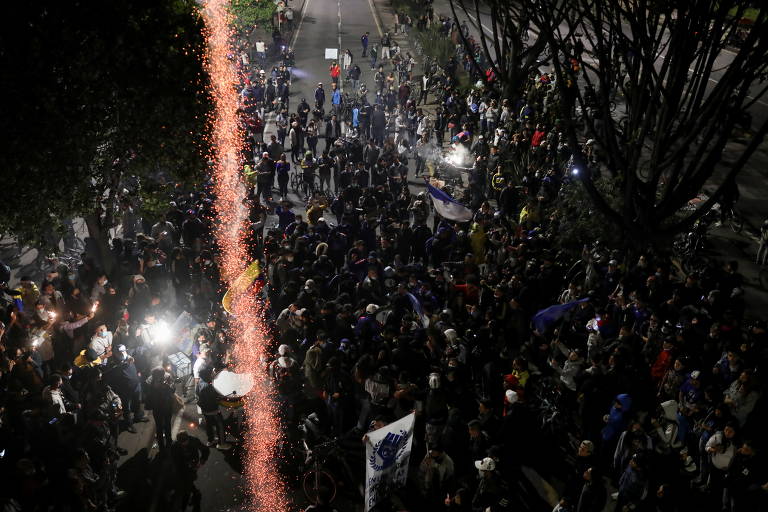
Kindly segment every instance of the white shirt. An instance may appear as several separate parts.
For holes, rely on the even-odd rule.
[[[112,344],[113,334],[107,330],[104,337],[97,335],[92,336],[89,346],[100,358],[106,354],[107,350]]]
[[[46,386],[42,392],[42,397],[45,402],[49,405],[59,414],[65,414],[66,410],[62,395],[59,389],[53,390],[50,386]]]
[[[715,452],[710,454],[712,465],[719,470],[723,471],[728,468],[735,453],[735,448],[733,443],[729,443],[727,447],[723,450],[719,447],[725,442],[723,431],[718,431],[706,442],[706,448],[716,448]]]
[[[63,332],[65,332],[70,339],[74,339],[74,331],[80,327],[86,324],[90,319],[89,317],[85,317],[81,319],[76,321],[68,321],[62,324],[61,328]]]
[[[200,372],[206,365],[207,361],[205,357],[198,357],[195,361],[192,368],[193,378],[200,379]]]

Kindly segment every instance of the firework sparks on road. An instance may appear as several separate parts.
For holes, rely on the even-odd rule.
[[[214,164],[213,179],[217,220],[216,240],[221,252],[222,277],[226,287],[230,287],[248,265],[248,251],[244,236],[249,212],[242,204],[246,196],[246,187],[240,177],[240,158],[244,137],[238,118],[238,75],[232,55],[232,29],[227,0],[207,0],[201,10],[206,24],[207,53],[204,61],[210,78],[210,89],[215,102],[215,110],[212,120],[211,154]],[[252,501],[251,509],[275,512],[287,511],[286,494],[274,459],[275,447],[281,435],[272,393],[262,361],[265,357],[268,343],[261,302],[251,288],[238,292],[233,299],[233,316],[231,324],[235,346],[236,373],[251,373],[254,377],[255,389],[244,399],[247,429],[243,436],[246,450],[245,472]]]

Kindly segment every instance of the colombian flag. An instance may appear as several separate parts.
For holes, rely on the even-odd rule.
[[[231,314],[232,301],[235,295],[245,292],[252,285],[256,282],[254,286],[254,293],[259,293],[265,283],[260,267],[260,262],[255,260],[238,276],[222,298],[222,305],[225,311]]]

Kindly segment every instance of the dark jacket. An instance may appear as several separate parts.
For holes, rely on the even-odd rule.
[[[147,392],[145,398],[145,409],[151,409],[155,415],[172,415],[175,400],[174,396],[175,392],[170,386],[164,383],[159,384],[153,383],[147,388]]]
[[[198,393],[198,405],[203,413],[204,414],[213,414],[217,412],[219,407],[218,394],[211,383],[208,383],[201,379],[199,386]]]

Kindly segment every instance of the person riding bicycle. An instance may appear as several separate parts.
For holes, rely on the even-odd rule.
[[[304,191],[305,199],[307,199],[314,190],[315,171],[317,167],[317,164],[313,156],[311,151],[307,151],[301,163],[302,175],[302,186]]]
[[[723,184],[721,189],[720,208],[720,219],[721,223],[725,223],[727,217],[731,215],[740,195],[739,189],[734,176],[730,176]]]

